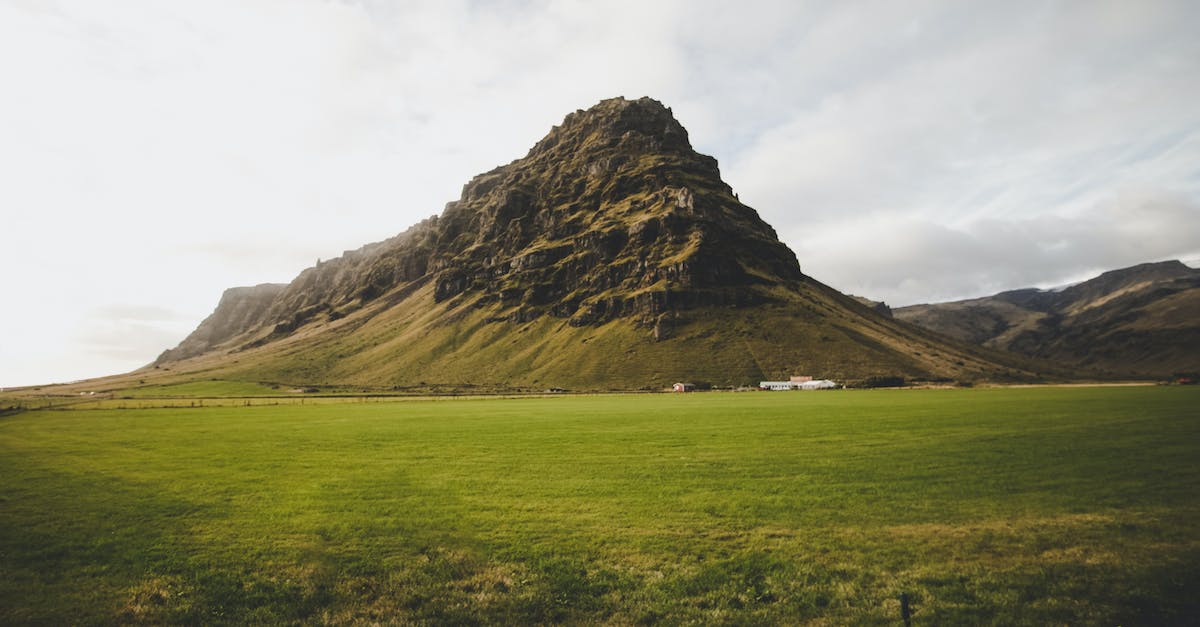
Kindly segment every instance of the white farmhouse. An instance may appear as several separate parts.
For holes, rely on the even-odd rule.
[[[802,382],[796,381],[761,381],[759,385],[759,389],[776,391],[791,390],[808,390],[831,389],[840,387],[837,383],[831,380],[810,380]]]

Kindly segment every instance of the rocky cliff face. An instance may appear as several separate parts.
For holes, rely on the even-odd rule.
[[[526,319],[547,314],[571,319],[572,325],[594,324],[618,316],[652,316],[673,308],[754,301],[762,296],[747,288],[757,284],[800,279],[797,260],[753,210],[739,203],[721,179],[715,160],[692,151],[686,132],[663,105],[649,99],[630,101],[616,99],[570,115],[521,160],[475,178],[464,189],[461,200],[450,204],[438,221],[437,245],[431,260],[438,301],[463,296],[478,304],[492,303],[510,319]]]
[[[238,287],[227,289],[223,294],[215,311],[207,318],[176,348],[165,351],[158,359],[158,363],[176,361],[196,356],[251,329],[261,326],[269,319],[268,312],[278,297],[288,286],[281,284],[261,284],[253,287]]]
[[[667,108],[655,100],[616,98],[571,114],[521,159],[473,178],[439,216],[431,217],[392,239],[369,245],[303,271],[290,285],[254,288],[252,299],[232,289],[207,321],[177,348],[163,353],[158,364],[194,356],[242,334],[258,331],[258,342],[284,336],[312,320],[342,317],[403,286],[433,283],[435,299],[488,310],[495,321],[524,322],[546,315],[565,319],[575,326],[593,325],[624,316],[649,326],[670,312],[705,305],[745,305],[770,301],[769,286],[796,282],[803,278],[796,258],[754,210],[740,203],[721,178],[715,159],[693,151],[686,131]]]

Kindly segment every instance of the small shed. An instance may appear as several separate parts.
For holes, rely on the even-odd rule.
[[[672,388],[674,392],[691,392],[695,390],[695,385],[691,383],[678,382],[673,384]]]

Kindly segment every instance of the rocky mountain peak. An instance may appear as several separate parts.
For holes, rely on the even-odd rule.
[[[527,158],[546,153],[578,152],[582,150],[600,150],[620,147],[630,151],[692,153],[686,129],[675,119],[670,108],[647,96],[634,100],[619,97],[605,100],[586,110],[578,110],[567,115],[561,125],[553,127],[548,135],[534,146]]]
[[[716,159],[693,151],[687,133],[668,108],[651,98],[614,98],[568,115],[522,158],[474,177],[442,212],[401,234],[305,270],[266,307],[261,324],[274,330],[257,332],[254,342],[271,341],[315,320],[341,318],[392,292],[432,283],[434,301],[487,310],[492,321],[524,322],[548,315],[567,319],[572,326],[595,325],[620,317],[630,318],[664,336],[662,317],[691,307],[753,304],[771,300],[771,287],[803,280],[797,259],[753,209],[743,205],[721,179]]]
[[[439,301],[465,294],[477,294],[476,303],[493,303],[512,320],[548,313],[571,318],[572,323],[588,324],[626,315],[653,316],[688,303],[721,303],[753,300],[751,285],[801,278],[796,259],[752,209],[741,204],[721,178],[716,160],[692,150],[686,131],[669,110],[656,100],[614,98],[569,115],[523,158],[475,178],[464,189],[460,200],[449,204],[438,223],[446,255],[433,264],[440,271],[435,294]]]
[[[893,376],[940,378],[996,374],[1007,379],[1022,376],[1023,366],[944,342],[930,333],[890,320],[883,304],[860,303],[802,274],[798,261],[773,230],[722,181],[715,158],[697,153],[671,110],[650,98],[613,98],[568,115],[521,158],[474,177],[442,211],[395,236],[307,268],[286,287],[261,290],[262,300],[234,291],[179,349],[166,352],[158,363],[171,362],[171,376],[190,368],[208,378],[218,371],[255,380],[425,388],[477,389],[478,384],[504,389],[567,385],[584,389],[650,389],[696,378],[732,386],[804,372],[836,379]]]

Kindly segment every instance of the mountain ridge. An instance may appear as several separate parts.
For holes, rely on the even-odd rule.
[[[1055,290],[1028,288],[1006,291],[990,296],[943,303],[915,305],[893,309],[894,317],[961,340],[1108,375],[1168,376],[1177,372],[1200,372],[1200,276],[1200,272],[1176,260],[1138,264],[1131,267],[1107,271],[1093,278]]]

